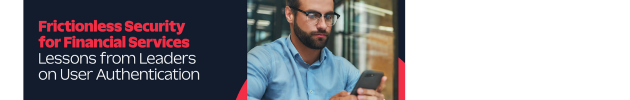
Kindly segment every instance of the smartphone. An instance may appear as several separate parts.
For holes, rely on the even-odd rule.
[[[376,88],[380,85],[382,77],[384,76],[383,72],[380,72],[371,70],[367,70],[363,72],[360,77],[351,93],[353,95],[357,95],[357,89],[359,88],[372,89],[376,90]]]

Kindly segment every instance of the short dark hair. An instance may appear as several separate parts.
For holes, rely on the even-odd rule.
[[[299,8],[300,7],[300,3],[299,0],[286,0],[286,2],[287,6],[292,7]],[[298,12],[296,10],[292,10],[293,14],[294,13]],[[336,0],[333,0],[333,5],[334,3],[334,1]]]
[[[292,7],[299,8],[300,5],[299,0],[286,0],[286,2],[287,6]],[[293,8],[291,8],[291,12],[295,15],[297,12],[297,10],[293,10]]]
[[[287,6],[292,7],[300,8],[299,7],[300,5],[299,0],[286,0],[286,2]]]

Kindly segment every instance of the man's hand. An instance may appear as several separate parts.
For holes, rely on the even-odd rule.
[[[342,91],[340,92],[337,94],[336,94],[329,99],[330,100],[357,100],[357,97],[354,95],[350,95],[350,93],[346,91]]]
[[[360,100],[382,100],[384,99],[384,95],[380,92],[385,88],[386,84],[387,77],[385,76],[383,76],[383,77],[380,84],[377,88],[376,90],[370,89],[361,88],[357,89],[357,95],[358,93],[357,99]]]

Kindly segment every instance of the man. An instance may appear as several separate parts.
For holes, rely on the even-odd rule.
[[[359,88],[358,95],[352,95],[347,91],[352,91],[360,76],[360,72],[349,62],[344,57],[335,56],[325,47],[332,27],[340,15],[334,13],[334,0],[287,0],[287,5],[285,8],[285,16],[291,27],[291,33],[289,37],[285,37],[278,39],[273,42],[258,46],[249,51],[247,55],[247,92],[248,100],[324,100],[328,99],[333,100],[383,100],[384,96],[380,92],[385,86],[386,77],[382,78],[380,85],[376,90]]]

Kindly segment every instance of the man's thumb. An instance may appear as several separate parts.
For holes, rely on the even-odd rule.
[[[340,93],[337,94],[340,96],[345,96],[350,95],[350,93],[344,90],[345,91],[341,91]]]

